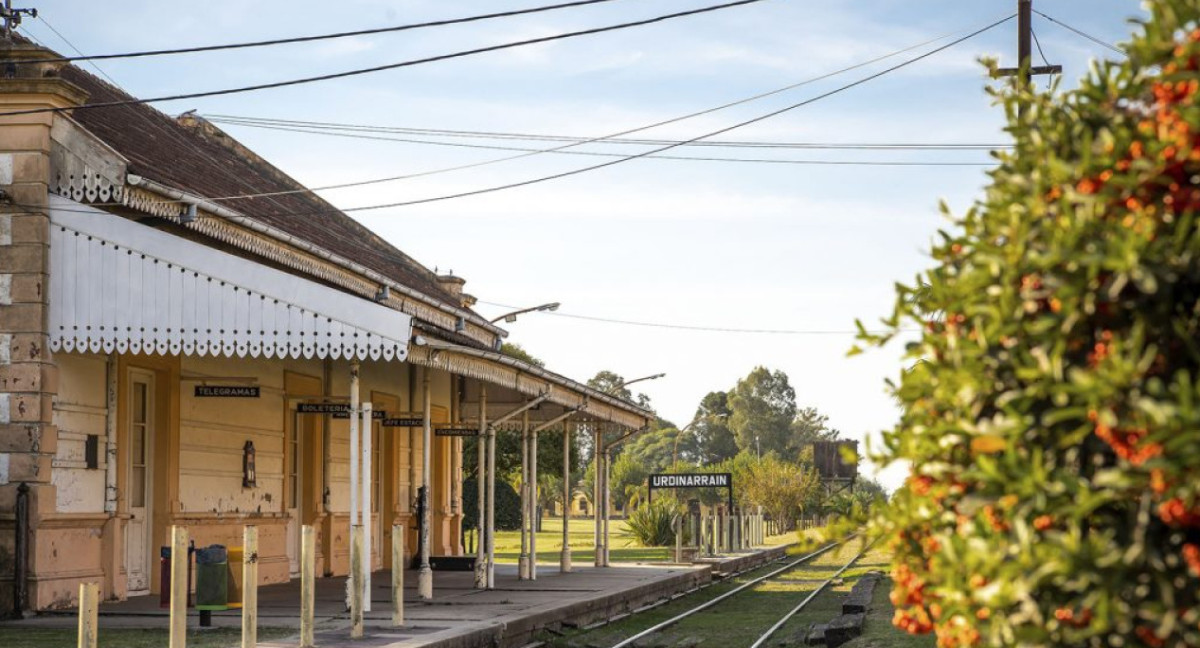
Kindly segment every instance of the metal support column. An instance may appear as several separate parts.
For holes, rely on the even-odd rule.
[[[563,422],[563,481],[562,548],[560,554],[560,573],[568,573],[572,571],[571,560],[571,551],[569,541],[569,527],[571,502],[570,475],[570,455],[571,437],[570,424]]]
[[[476,544],[475,589],[487,589],[487,574],[485,544],[486,492],[486,435],[488,426],[487,421],[487,387],[481,384],[480,405],[480,419],[479,436],[475,439],[478,453],[476,482],[477,498],[477,533]]]
[[[422,472],[421,487],[419,491],[421,516],[420,547],[420,565],[418,575],[418,595],[421,599],[428,600],[433,598],[433,578],[429,560],[430,556],[430,485],[432,433],[431,422],[431,397],[429,367],[422,370],[423,378],[423,425]]]

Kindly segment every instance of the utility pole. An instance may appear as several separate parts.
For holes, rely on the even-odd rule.
[[[1018,8],[1018,65],[1014,68],[1001,68],[996,71],[996,76],[1018,76],[1018,90],[1025,91],[1031,87],[1033,75],[1044,75],[1059,74],[1063,71],[1061,65],[1032,66],[1032,6],[1033,0],[1017,0]],[[1025,107],[1023,103],[1020,110],[1024,112]]]
[[[3,32],[5,38],[11,40],[12,33],[20,24],[23,15],[27,15],[33,18],[37,18],[37,10],[32,8],[28,9],[19,8],[15,10],[12,6],[12,0],[4,0],[4,4],[0,9],[0,19],[4,21]]]

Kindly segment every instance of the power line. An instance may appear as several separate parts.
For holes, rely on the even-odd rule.
[[[560,310],[552,312],[543,312],[544,315],[609,324],[652,328],[706,332],[773,335],[856,335],[860,332],[856,330],[786,329],[763,329],[732,327],[724,327],[670,323],[628,320],[604,317],[565,313]],[[510,305],[480,300],[478,303],[501,308],[519,308]],[[920,329],[907,329],[904,331],[915,331]]]
[[[177,94],[141,99],[132,99],[87,104],[71,107],[38,108],[0,113],[0,117],[7,116],[131,105],[228,95],[294,86],[351,77],[447,60],[530,45],[648,25],[682,17],[707,13],[729,8],[758,3],[765,0],[736,0],[731,2],[662,15],[647,19],[489,46],[389,64],[295,79],[210,91]]]
[[[581,141],[574,141],[552,148],[464,164],[438,168],[414,173],[335,184],[312,188],[304,187],[296,189],[262,193],[206,197],[207,200],[215,202],[271,196],[289,195],[364,186],[411,179],[465,170],[522,159],[546,153],[550,153],[592,143],[609,140],[710,114],[763,99],[830,78],[915,50],[963,32],[960,30],[946,34],[836,70],[781,87],[687,114]],[[668,141],[664,143],[686,145],[699,144],[700,138],[689,141]]]
[[[218,114],[203,114],[211,122],[250,126],[285,126],[321,130],[374,133],[392,133],[459,138],[569,142],[614,145],[662,145],[679,142],[679,140],[610,137],[602,138],[590,138],[582,136],[422,128],[266,118]],[[1010,144],[998,143],[913,142],[881,143],[797,142],[714,140],[687,143],[691,147],[778,149],[880,150],[961,151],[989,151],[1014,146]]]
[[[580,0],[572,2],[501,12],[388,27],[268,40],[181,48],[140,51],[94,55],[84,55],[76,49],[77,56],[62,57],[51,59],[32,59],[8,61],[8,63],[20,64],[42,62],[70,62],[149,57],[282,45],[404,31],[426,28],[462,24],[485,20],[533,14],[568,8],[611,2],[615,0]]]
[[[1033,11],[1043,18],[1068,30],[1092,42],[1124,56],[1128,56],[1127,52],[1120,48],[1114,45],[1054,18],[1046,14],[1039,10],[1035,9]]]
[[[1013,14],[930,51],[811,98],[726,127],[679,142],[594,165],[513,183],[421,199],[340,209],[341,212],[365,211],[430,203],[484,194],[546,182],[605,168],[669,150],[693,142],[723,134],[748,125],[760,122],[830,97],[868,82],[922,60],[972,38],[1012,19]],[[298,215],[320,214],[325,212],[306,212]]]
[[[984,162],[848,160],[807,160],[785,159],[652,155],[645,158],[664,160],[772,164],[848,166],[991,166],[994,164]],[[464,143],[389,137],[377,135],[323,131],[292,127],[239,122],[217,119],[215,123],[225,123],[255,128],[296,133],[390,142],[476,149],[533,152],[541,152],[541,149],[522,147]],[[620,153],[591,151],[559,150],[552,153],[564,155],[603,157],[626,157]]]

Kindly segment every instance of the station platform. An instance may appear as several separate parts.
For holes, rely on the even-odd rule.
[[[434,572],[434,599],[425,602],[416,596],[416,572],[405,573],[405,626],[391,626],[390,572],[375,572],[371,583],[372,610],[364,614],[365,637],[349,640],[349,619],[344,604],[345,578],[317,579],[315,615],[315,642],[317,646],[351,646],[363,648],[519,648],[532,642],[539,631],[567,627],[581,627],[617,617],[701,586],[731,573],[751,568],[783,556],[786,547],[780,546],[700,559],[690,564],[614,563],[607,569],[578,564],[570,574],[560,574],[556,563],[539,563],[537,581],[519,580],[515,564],[497,564],[494,590],[475,590],[472,572]],[[165,628],[168,611],[159,607],[157,595],[100,604],[100,636],[106,628]],[[299,628],[299,581],[259,588],[259,627]],[[3,623],[7,627],[74,627],[76,616],[66,610]],[[240,627],[240,610],[213,612],[213,627]],[[259,642],[260,647],[287,648],[299,645],[296,635],[285,639]],[[198,612],[189,609],[189,628],[198,626]]]

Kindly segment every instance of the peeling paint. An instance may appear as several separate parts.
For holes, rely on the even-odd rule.
[[[0,366],[11,364],[11,352],[12,338],[11,334],[4,333],[6,334],[0,334]]]
[[[0,453],[0,484],[5,484],[9,483],[9,467],[10,453]]]
[[[0,214],[0,245],[11,245],[12,241],[11,236],[11,214]]]
[[[0,424],[6,424],[11,422],[10,401],[10,394],[0,394]]]
[[[8,305],[12,303],[12,274],[5,273],[0,275],[0,305]]]
[[[11,152],[4,154],[0,154],[0,185],[12,185],[14,178],[14,156]]]

